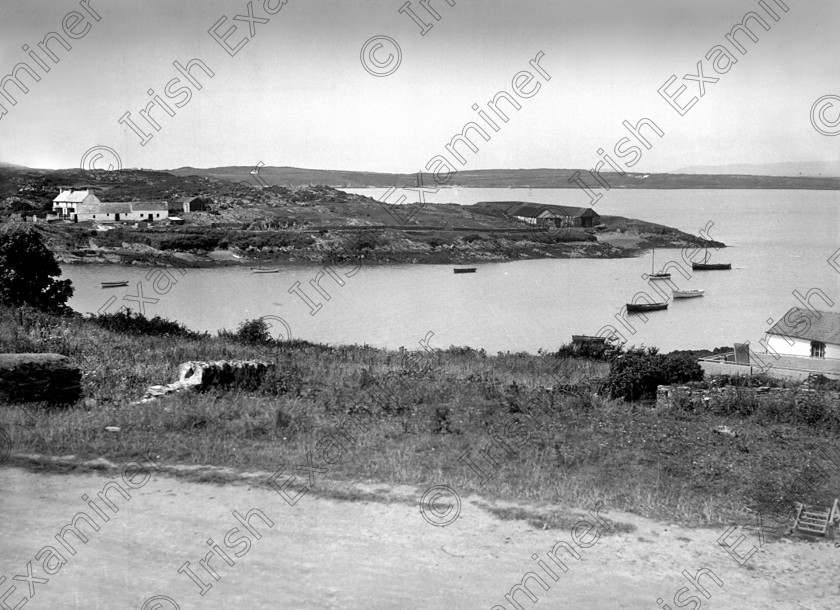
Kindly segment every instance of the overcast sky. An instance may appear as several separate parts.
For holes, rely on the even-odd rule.
[[[465,154],[467,169],[563,167],[593,167],[600,147],[610,152],[626,132],[621,122],[650,118],[667,134],[654,140],[632,171],[665,171],[692,165],[833,160],[839,158],[838,139],[821,135],[810,125],[810,108],[821,95],[840,94],[839,2],[835,0],[786,0],[787,14],[767,0],[781,15],[768,32],[756,27],[759,43],[743,42],[747,51],[725,75],[715,74],[704,57],[749,10],[761,10],[756,1],[728,0],[458,0],[454,8],[445,0],[430,2],[441,18],[438,22],[414,0],[411,8],[433,26],[424,37],[408,15],[397,12],[405,0],[289,0],[276,15],[267,15],[262,0],[253,0],[253,16],[270,21],[256,24],[250,40],[248,22],[231,20],[247,13],[247,0],[89,0],[89,12],[75,0],[1,0],[0,15],[0,78],[24,60],[37,70],[40,82],[18,73],[31,90],[26,95],[6,83],[17,104],[0,97],[8,112],[0,120],[0,160],[36,167],[74,167],[88,148],[103,144],[117,150],[125,167],[167,168],[265,164],[313,168],[417,172],[475,117],[472,104],[483,106],[500,90],[511,91],[511,79],[542,51],[541,65],[551,80],[535,75],[541,86],[488,142],[479,140],[480,152]],[[150,100],[147,89],[163,95],[166,84],[178,75],[172,61],[186,63],[197,57],[215,72],[213,79],[194,71],[202,87],[179,109],[168,99],[174,118],[158,107],[151,112],[162,128],[157,132],[138,116]],[[677,114],[656,91],[675,73],[674,91],[702,58],[706,76],[719,77],[684,117]],[[402,63],[390,77],[374,77],[363,68],[359,55],[366,39],[387,34],[401,45]],[[70,26],[77,34],[91,28],[66,51],[54,42],[49,45],[60,59],[44,73],[21,47],[34,48],[51,31],[62,32],[62,20],[74,10],[88,19]],[[248,42],[232,57],[207,32],[224,15],[218,33],[236,27],[227,43]],[[154,136],[146,144],[118,120],[127,111]],[[699,93],[698,82],[687,81],[682,103]],[[383,61],[389,54],[382,48],[375,57]]]

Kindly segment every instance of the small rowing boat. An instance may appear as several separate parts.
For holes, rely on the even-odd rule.
[[[110,282],[101,282],[101,286],[104,290],[104,288],[110,288],[123,287],[128,286],[129,282],[127,281],[112,281]]]
[[[667,309],[669,303],[637,303],[635,304],[629,302],[626,306],[628,313],[638,313],[655,311]]]
[[[258,274],[269,273],[277,273],[281,270],[278,268],[251,268],[252,273]]]
[[[731,263],[719,263],[715,264],[701,263],[692,263],[692,270],[731,270]]]
[[[708,263],[709,256],[708,249],[705,253],[704,261],[702,263],[698,263],[692,262],[692,270],[731,270],[731,263]]]
[[[477,268],[455,268],[453,270],[455,274],[471,273],[475,273],[477,270]]]
[[[687,298],[702,297],[705,291],[698,289],[692,289],[688,290],[673,290],[673,299],[682,298]]]

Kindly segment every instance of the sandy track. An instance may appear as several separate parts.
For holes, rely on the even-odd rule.
[[[606,509],[600,511],[611,520],[636,525],[634,533],[605,536],[588,548],[577,547],[579,561],[559,551],[569,569],[554,582],[529,558],[536,552],[542,562],[557,540],[571,541],[570,530],[536,530],[522,521],[501,521],[465,498],[460,518],[448,527],[433,527],[422,519],[416,504],[336,501],[308,494],[291,507],[275,492],[263,486],[198,484],[156,473],[127,500],[109,493],[119,510],[81,545],[68,533],[77,551],[53,577],[45,574],[34,554],[48,544],[64,551],[54,537],[80,511],[94,514],[80,496],[96,497],[110,478],[96,474],[72,475],[39,474],[19,468],[0,467],[0,577],[0,599],[12,584],[17,587],[4,601],[12,607],[30,593],[28,583],[11,577],[26,574],[27,562],[32,561],[33,576],[50,580],[34,584],[34,595],[25,608],[141,608],[146,599],[162,594],[175,600],[180,608],[488,608],[516,608],[504,598],[529,570],[544,577],[550,589],[546,592],[532,579],[528,584],[540,601],[534,605],[522,591],[515,598],[523,608],[656,608],[659,597],[675,609],[674,594],[687,583],[680,573],[709,568],[725,583],[720,588],[708,577],[701,580],[712,598],[700,598],[703,608],[840,608],[840,550],[833,543],[767,542],[742,568],[715,542],[726,528],[693,530],[667,525]],[[197,564],[209,550],[207,538],[221,544],[227,532],[238,525],[232,510],[244,515],[253,508],[261,509],[274,523],[270,528],[255,517],[250,521],[261,537],[238,559],[230,548],[225,548],[234,565],[210,559],[221,580],[215,581]],[[176,570],[186,561],[212,586],[202,598],[197,585]],[[737,550],[742,555],[760,542],[757,532],[745,532],[748,538]],[[176,607],[162,602],[158,610]],[[684,607],[701,607],[683,600]]]

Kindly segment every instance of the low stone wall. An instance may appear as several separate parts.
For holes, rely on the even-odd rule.
[[[45,401],[57,404],[66,404],[73,403],[81,397],[81,371],[64,355],[48,353],[20,353],[18,354],[0,354],[0,399],[11,402],[24,402]]]
[[[187,390],[203,391],[212,387],[254,387],[260,384],[268,371],[274,369],[274,364],[266,361],[246,360],[235,360],[233,361],[191,361],[183,363],[179,366],[179,380],[171,384],[150,386],[144,395],[140,402],[145,403],[171,393]]]
[[[716,402],[726,402],[739,398],[752,401],[775,400],[782,398],[790,401],[792,405],[798,399],[806,399],[822,391],[808,388],[780,388],[760,387],[756,388],[727,386],[705,389],[693,389],[687,386],[658,386],[656,403],[656,407],[672,407],[676,405],[692,405],[695,409],[704,408],[713,408]],[[825,392],[827,400],[840,409],[840,392]]]

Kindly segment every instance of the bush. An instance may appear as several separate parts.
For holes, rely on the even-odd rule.
[[[562,345],[553,356],[559,358],[578,358],[607,361],[610,361],[622,353],[622,349],[619,343],[607,341],[603,342],[586,341],[578,343],[574,342]]]
[[[198,250],[213,250],[218,246],[219,242],[218,237],[210,235],[180,234],[155,236],[153,240],[153,246],[161,250],[175,250],[179,251]]]
[[[269,325],[261,318],[250,320],[246,320],[241,323],[235,333],[230,333],[227,331],[221,331],[218,333],[220,337],[230,338],[236,341],[250,345],[270,345],[273,341],[269,332]]]
[[[622,398],[626,401],[634,401],[644,398],[654,398],[658,385],[665,385],[703,380],[703,370],[693,358],[685,356],[667,356],[659,354],[657,348],[631,348],[631,349],[614,359],[607,382],[610,393],[613,398]]]
[[[136,335],[170,336],[188,338],[200,338],[202,334],[190,330],[179,323],[156,316],[150,319],[141,314],[128,310],[108,314],[100,314],[91,318],[96,324],[107,330],[123,334]]]
[[[35,228],[13,226],[0,229],[0,303],[16,307],[28,305],[40,310],[63,314],[68,311],[67,302],[74,292],[70,280],[56,280],[62,273],[54,256],[44,243],[41,235]]]
[[[282,248],[291,246],[295,248],[306,248],[314,243],[314,239],[311,235],[303,234],[305,235],[276,232],[264,232],[266,233],[248,234],[249,233],[235,235],[229,239],[230,244],[238,248],[245,249],[252,247],[259,249],[266,247],[271,247]]]

